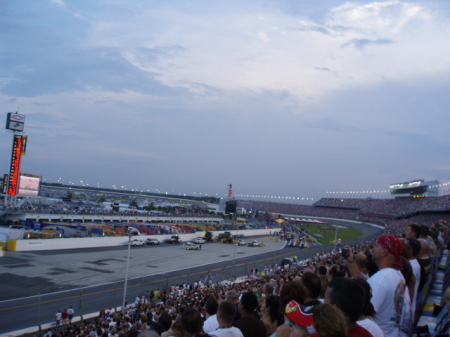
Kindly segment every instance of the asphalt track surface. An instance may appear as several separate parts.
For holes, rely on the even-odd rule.
[[[107,248],[30,252],[8,252],[6,257],[0,258],[0,334],[46,323],[52,322],[57,311],[73,307],[77,315],[97,312],[101,308],[105,308],[121,306],[123,301],[128,249],[124,246]],[[200,251],[186,251],[179,245],[162,244],[157,246],[131,247],[129,265],[127,291],[126,296],[131,304],[136,296],[145,294],[149,290],[163,289],[183,282],[192,283],[199,280],[216,282],[246,275],[251,267],[261,268],[269,264],[280,263],[283,257],[296,255],[301,260],[309,258],[322,251],[329,251],[333,246],[313,245],[307,249],[284,247],[286,242],[273,242],[262,237],[258,239],[265,243],[265,247],[252,247],[215,243],[205,243]],[[354,244],[380,235],[380,229],[374,227],[352,223],[351,225],[364,231],[364,236],[347,243]],[[343,221],[333,221],[333,223],[349,225]]]

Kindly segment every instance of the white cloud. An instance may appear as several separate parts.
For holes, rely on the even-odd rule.
[[[410,80],[439,73],[450,69],[450,62],[443,51],[449,49],[448,37],[449,25],[439,20],[438,13],[416,4],[396,1],[386,1],[361,4],[349,2],[329,10],[323,23],[279,13],[261,13],[261,8],[251,12],[233,12],[232,17],[220,12],[212,12],[207,16],[202,12],[182,12],[176,8],[142,8],[139,15],[132,17],[132,21],[112,22],[95,22],[94,43],[120,46],[126,59],[140,70],[157,73],[159,81],[170,86],[185,86],[189,83],[197,83],[225,90],[241,90],[247,88],[254,90],[286,90],[302,99],[312,97],[317,99],[334,90],[378,84],[386,80],[395,81]],[[143,60],[140,47],[159,49],[167,46],[180,46],[178,52],[155,59]],[[333,73],[317,72],[314,68],[329,68]],[[356,49],[350,46],[365,47]]]
[[[441,155],[448,152],[447,93],[449,72],[449,22],[446,12],[436,10],[437,3],[388,1],[356,3],[331,1],[332,6],[314,17],[300,6],[297,11],[288,11],[275,1],[264,7],[257,1],[226,4],[222,2],[182,2],[101,1],[97,2],[71,2],[64,12],[52,5],[42,10],[31,26],[21,20],[26,15],[14,15],[13,33],[1,32],[12,41],[28,41],[25,46],[8,44],[7,61],[3,64],[0,101],[8,112],[19,106],[27,116],[30,152],[24,163],[32,171],[63,171],[81,175],[94,174],[96,179],[121,180],[127,185],[152,175],[149,181],[172,187],[199,184],[210,191],[231,181],[241,189],[265,190],[293,195],[301,188],[304,198],[319,189],[330,190],[333,184],[352,185],[352,189],[369,182],[375,187],[395,181],[419,178],[425,169],[431,175],[449,164]],[[405,165],[416,176],[403,177]],[[0,148],[6,154],[8,147]]]
[[[64,0],[50,0],[52,3],[60,7],[66,8],[66,4],[65,4]]]

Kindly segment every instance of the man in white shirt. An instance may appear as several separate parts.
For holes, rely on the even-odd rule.
[[[414,316],[417,309],[416,301],[417,303],[418,290],[420,282],[421,276],[421,267],[417,259],[417,257],[421,249],[421,242],[416,239],[406,239],[406,242],[409,246],[411,248],[412,258],[409,259],[416,281],[414,287],[414,292],[413,297],[411,300],[412,304],[411,305],[411,309]]]
[[[402,267],[401,255],[403,251],[403,243],[399,238],[389,235],[383,235],[378,239],[376,244],[372,251],[374,260],[380,270],[367,280],[372,289],[372,296],[371,301],[376,312],[374,320],[383,331],[386,337],[397,337],[402,335],[400,327],[411,317],[409,298],[406,293],[407,289],[405,280],[400,271]]]
[[[217,313],[219,305],[218,306],[218,301],[214,298],[213,297],[209,297],[206,301],[204,307],[206,315],[206,319],[203,325],[203,330],[205,333],[209,333],[215,330],[219,327],[219,324],[216,313]]]
[[[244,337],[240,329],[232,326],[233,321],[236,313],[236,308],[234,304],[227,301],[223,301],[219,306],[217,314],[217,318],[219,322],[219,326],[217,330],[211,332],[210,335],[218,337]]]
[[[71,305],[67,312],[68,314],[68,322],[71,323],[74,315],[74,310]]]
[[[60,309],[55,315],[55,326],[58,327],[60,326],[61,320],[62,315]]]

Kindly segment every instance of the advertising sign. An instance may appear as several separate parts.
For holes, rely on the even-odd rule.
[[[7,114],[6,129],[9,130],[22,132],[24,129],[25,115],[21,114],[13,113],[9,112]]]
[[[41,177],[40,175],[35,175],[22,173],[20,174],[18,195],[21,196],[38,196],[39,194],[39,189],[40,185]]]
[[[8,189],[8,195],[17,195],[17,192],[19,184],[19,179],[20,167],[21,157],[23,145],[23,136],[19,135],[14,135],[13,147],[12,152],[10,169]]]
[[[7,174],[4,174],[3,180],[2,193],[3,194],[7,194],[8,186],[8,180],[9,178]]]

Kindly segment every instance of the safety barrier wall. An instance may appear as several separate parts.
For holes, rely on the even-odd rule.
[[[121,237],[96,237],[74,238],[41,239],[8,240],[8,251],[29,251],[52,250],[68,249],[89,248],[107,247],[127,245],[129,239],[126,235]],[[229,230],[233,235],[236,234],[247,236],[256,236],[267,235],[281,229],[259,229],[257,230]],[[174,234],[166,234],[164,235],[153,235],[149,236],[143,235],[137,236],[133,236],[132,239],[137,239],[145,241],[148,238],[156,238],[162,242]],[[198,232],[191,234],[179,234],[181,240],[184,242],[192,240],[197,237],[203,237],[205,232]],[[225,231],[212,232],[215,237],[216,236]]]
[[[188,217],[180,216],[162,216],[138,214],[134,215],[128,214],[96,214],[76,213],[72,214],[50,213],[29,213],[26,212],[22,213],[9,214],[5,216],[5,220],[18,221],[26,220],[40,222],[61,222],[65,221],[85,223],[88,222],[96,222],[100,221],[105,222],[118,222],[127,223],[131,222],[138,223],[150,222],[165,223],[193,223],[191,222],[200,223],[214,223],[219,224],[224,222],[223,218],[218,216],[192,216]]]

